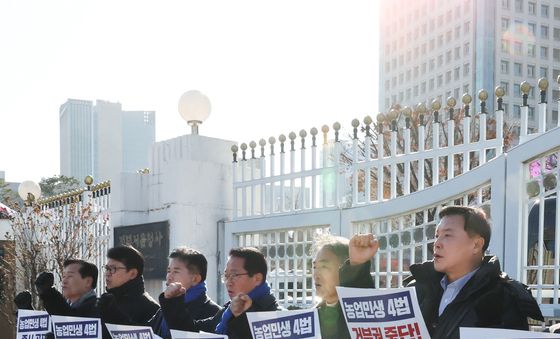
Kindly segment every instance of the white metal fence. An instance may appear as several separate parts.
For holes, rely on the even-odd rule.
[[[233,219],[225,228],[225,254],[231,247],[250,245],[260,248],[268,257],[270,267],[277,267],[277,252],[270,256],[270,243],[265,243],[255,236],[271,238],[294,231],[309,235],[328,228],[331,233],[348,237],[355,233],[374,232],[379,238],[381,247],[374,261],[373,276],[378,287],[401,286],[411,264],[430,259],[438,211],[443,205],[480,205],[490,216],[493,232],[489,250],[500,257],[504,271],[534,288],[534,293],[546,317],[559,316],[560,264],[557,253],[560,249],[560,215],[557,203],[559,167],[557,161],[560,144],[560,127],[545,125],[547,108],[545,82],[539,81],[544,88],[536,112],[536,131],[528,127],[529,108],[525,101],[519,121],[504,119],[503,100],[497,88],[497,112],[486,113],[485,92],[479,92],[482,105],[478,114],[471,116],[470,97],[465,95],[463,108],[455,109],[455,100],[448,100],[448,105],[443,111],[436,101],[428,111],[423,104],[413,110],[397,107],[387,114],[379,116],[375,125],[368,116],[362,123],[354,119],[349,141],[342,141],[339,136],[340,124],[334,124],[334,140],[329,141],[328,126],[322,129],[322,146],[317,146],[317,130],[312,128],[309,141],[306,131],[279,138],[279,146],[272,137],[268,144],[263,140],[233,147],[233,188],[234,210]],[[271,274],[269,278],[275,288],[287,288],[279,298],[285,306],[310,306],[314,301],[314,292],[300,293],[300,286],[311,286],[311,271],[295,264],[288,267],[290,276]],[[310,263],[311,253],[294,254],[283,252],[284,262]],[[286,236],[276,246],[296,246],[306,244]],[[517,132],[517,146],[507,150],[512,139],[512,132]],[[440,122],[443,114],[448,117],[445,123]]]

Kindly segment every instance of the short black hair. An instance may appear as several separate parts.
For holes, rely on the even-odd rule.
[[[179,260],[184,263],[188,270],[193,273],[201,275],[202,281],[206,281],[208,262],[204,255],[200,252],[196,250],[185,247],[180,247],[175,249],[170,253],[169,258],[171,259],[175,258]]]
[[[63,267],[65,268],[70,265],[75,264],[80,265],[79,272],[82,279],[88,277],[92,278],[91,288],[93,289],[96,287],[98,278],[98,268],[94,264],[81,259],[68,259],[63,262]]]
[[[464,229],[471,237],[475,235],[481,236],[484,240],[483,253],[488,249],[491,236],[491,227],[488,221],[485,213],[482,209],[468,206],[445,206],[439,213],[439,217],[440,219],[446,216],[459,215],[463,217],[464,221]]]
[[[240,248],[235,248],[230,250],[229,256],[236,257],[244,259],[244,268],[248,273],[250,277],[260,272],[263,276],[263,280],[266,280],[267,272],[268,269],[266,260],[263,254],[257,249],[253,247],[244,247]]]
[[[107,254],[108,258],[121,262],[126,266],[127,270],[137,269],[139,276],[143,274],[144,264],[144,258],[142,254],[136,249],[130,245],[120,245],[122,246],[117,246],[110,249]]]
[[[314,238],[314,243],[312,249],[313,258],[315,257],[320,250],[326,249],[332,252],[339,260],[342,265],[349,257],[349,240],[346,238],[326,233],[318,236]]]

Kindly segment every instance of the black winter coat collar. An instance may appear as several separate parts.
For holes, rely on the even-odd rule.
[[[111,289],[107,289],[107,292],[112,294],[118,299],[125,297],[136,296],[141,295],[145,292],[143,276],[138,276],[131,280],[120,286]]]
[[[442,314],[438,316],[439,305],[443,291],[440,282],[444,274],[435,271],[433,261],[412,265],[410,269],[412,276],[405,280],[404,284],[408,286],[415,286],[421,310],[427,327],[433,339],[440,338],[458,338],[458,330],[459,326],[492,327],[518,329],[527,329],[527,316],[536,319],[542,319],[542,315],[536,302],[524,285],[511,279],[501,271],[499,260],[494,256],[486,256],[479,269],[461,290],[457,296],[446,308]]]

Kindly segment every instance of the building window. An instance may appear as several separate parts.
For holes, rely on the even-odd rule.
[[[446,53],[446,63],[447,63],[451,62],[452,58],[452,52],[453,51],[449,50]]]
[[[547,5],[541,5],[541,16],[547,18],[549,17],[549,6]]]
[[[517,76],[522,76],[522,64],[520,63],[514,63],[514,75]]]
[[[435,61],[434,59],[430,59],[429,62],[429,70],[432,71],[435,67]]]
[[[515,11],[518,12],[523,12],[523,0],[515,0]]]
[[[421,85],[421,94],[424,94],[426,91],[426,82],[422,82]]]
[[[455,38],[458,39],[460,38],[460,26],[457,26],[455,29]]]
[[[434,84],[435,82],[433,78],[429,80],[429,90],[433,90],[434,88]]]
[[[556,7],[554,7],[554,19],[559,20],[560,20],[560,8]]]
[[[560,49],[554,48],[553,51],[553,60],[557,62],[560,62]]]
[[[459,47],[455,47],[454,51],[455,59],[456,60],[458,60],[459,59],[461,54],[460,51],[461,53],[461,48]]]
[[[502,82],[501,81],[500,86],[504,89],[505,95],[509,95],[509,83],[507,82]]]
[[[464,76],[468,76],[470,72],[470,65],[471,64],[467,63],[463,65],[463,74]]]
[[[451,80],[451,71],[447,71],[446,74],[446,78],[445,80],[446,84],[450,82]]]
[[[456,67],[454,70],[454,80],[458,80],[460,76],[460,67]]]
[[[521,97],[520,86],[520,84],[514,84],[514,90],[513,95],[516,97]]]
[[[465,43],[463,48],[464,54],[464,56],[468,56],[470,52],[470,43],[468,42],[466,43]]]
[[[425,61],[423,64],[422,62],[421,69],[421,73],[423,76],[426,72],[427,64]]]
[[[504,60],[502,60],[501,63],[501,73],[504,74],[508,74],[509,72],[509,62]]]
[[[502,0],[502,8],[505,9],[509,9],[510,3],[509,5],[509,0]]]
[[[438,57],[438,66],[442,66],[443,64],[443,56],[441,53]]]
[[[503,31],[507,31],[509,28],[509,19],[507,18],[502,18],[501,21],[501,26]]]
[[[470,31],[470,21],[468,21],[464,23],[464,33],[465,35],[469,33]]]
[[[528,23],[528,27],[529,31],[532,35],[534,37],[538,36],[537,35],[536,32],[536,24],[534,23]]]
[[[540,67],[539,74],[540,77],[546,77],[544,78],[548,77],[548,68],[546,67]]]
[[[510,53],[510,45],[508,40],[504,39],[502,39],[501,42],[501,49],[503,53]]]
[[[529,43],[528,46],[528,51],[527,53],[529,57],[535,57],[536,55],[536,48],[535,44]]]
[[[534,78],[535,76],[535,66],[533,65],[527,65],[527,77]]]
[[[438,36],[438,48],[442,46],[443,44],[443,36],[442,34]]]
[[[534,2],[529,2],[528,5],[528,13],[534,15],[536,14],[536,3]]]
[[[528,113],[528,117],[530,120],[534,120],[535,116],[534,111],[535,113],[534,107],[529,107]]]
[[[410,81],[411,79],[411,71],[409,68],[406,72],[406,81]]]
[[[413,96],[417,96],[418,94],[418,85],[415,85],[413,89]]]
[[[443,82],[443,75],[438,75],[437,80],[437,84],[438,88],[442,86]]]
[[[542,25],[541,28],[541,38],[544,39],[548,39],[549,37],[548,26]]]
[[[518,105],[514,105],[513,108],[514,108],[513,111],[514,115],[513,113],[514,118],[515,118],[519,119],[520,117],[520,106]]]
[[[460,88],[455,88],[454,91],[454,98],[459,99],[460,94],[459,91],[460,93]]]
[[[560,41],[560,28],[553,28],[553,37],[555,41]]]
[[[515,42],[514,43],[514,54],[518,56],[521,56],[523,53],[523,46],[522,42],[517,41]]]
[[[558,77],[560,74],[560,70],[557,69],[553,69],[553,80],[559,79],[558,78]]]
[[[446,43],[451,43],[452,39],[452,31],[450,30],[446,32]]]
[[[541,58],[544,59],[548,59],[548,47],[542,46],[541,45],[540,50]]]

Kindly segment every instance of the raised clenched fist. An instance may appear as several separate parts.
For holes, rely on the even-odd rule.
[[[357,265],[362,264],[369,261],[374,257],[378,250],[379,246],[378,241],[373,234],[357,234],[352,237],[349,244],[349,259],[351,265]]]

